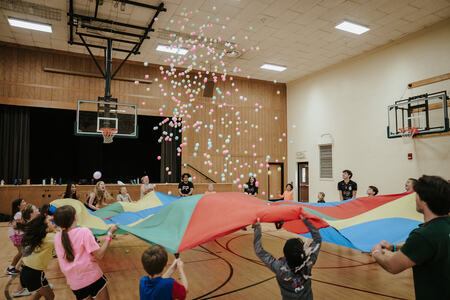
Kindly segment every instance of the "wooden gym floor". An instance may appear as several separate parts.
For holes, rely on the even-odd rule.
[[[281,299],[279,289],[273,273],[259,261],[253,250],[253,230],[249,227],[248,232],[242,230],[182,253],[181,258],[185,263],[185,270],[189,284],[188,299]],[[386,272],[367,255],[351,249],[330,244],[323,243],[318,260],[313,270],[313,291],[315,299],[415,299],[411,269],[394,276]],[[108,288],[111,299],[139,299],[139,279],[146,274],[140,263],[141,254],[150,245],[131,235],[120,235],[115,238],[100,264],[109,281]],[[0,223],[0,233],[2,246],[0,250],[1,272],[0,281],[1,299],[9,299],[11,292],[17,288],[19,280],[18,276],[12,277],[4,273],[16,251],[7,236],[8,223]],[[276,230],[273,224],[263,224],[263,247],[276,257],[282,256],[282,248],[286,239],[297,236],[283,230]],[[55,299],[75,299],[58,266],[57,260],[53,258],[46,272],[47,280],[54,285]],[[169,264],[173,259],[173,255],[169,255]]]

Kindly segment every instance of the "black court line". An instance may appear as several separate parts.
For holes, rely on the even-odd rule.
[[[215,241],[219,246],[231,253],[241,258],[249,261],[259,265],[264,266],[264,262],[263,264],[260,260],[257,260],[245,257],[236,253],[228,247],[229,242],[234,239],[238,237],[247,236],[245,235],[242,235],[235,237],[228,241],[227,240],[226,246],[224,246],[216,240]]]
[[[210,252],[198,249],[194,248],[195,249],[190,249],[191,251],[195,251],[205,253],[210,254]],[[219,251],[218,253],[220,253]]]
[[[238,292],[251,287],[261,284],[267,281],[271,280],[275,278],[275,276],[271,276],[273,277],[270,277],[261,281],[248,285],[241,288],[240,288],[230,291],[220,294],[205,298],[201,299],[203,300],[216,298],[227,295],[233,293]]]
[[[194,300],[207,299],[209,298],[203,298],[213,293],[221,288],[227,284],[231,279],[233,275],[234,269],[233,271],[233,267],[229,261],[224,258],[219,256],[213,252],[201,245],[198,247],[200,247],[205,250],[209,252],[208,253],[217,257],[225,262],[226,262],[229,267],[229,275],[227,279],[221,284],[217,287],[210,291],[200,296],[193,299]]]
[[[330,285],[339,287],[353,290],[367,293],[377,295],[395,299],[404,300],[408,300],[408,298],[402,298],[394,296],[384,294],[367,290],[357,288],[344,285],[337,284],[335,283],[327,282],[315,279],[311,279],[314,281]]]
[[[259,265],[264,266],[265,264],[259,260],[254,259],[243,256],[237,253],[232,250],[231,249],[229,245],[234,239],[245,236],[247,235],[241,235],[239,236],[233,237],[232,239],[228,240],[225,246],[221,245],[220,243],[216,241],[217,244],[229,252],[241,258],[251,262]],[[323,267],[316,266],[315,269],[333,269],[348,268],[352,268],[374,264],[377,262],[374,262],[364,263],[350,259],[348,260],[353,261],[360,263],[357,265],[333,266]],[[334,255],[343,258],[347,258],[338,255]]]
[[[195,263],[207,261],[217,260],[220,258],[212,258],[208,259],[199,260],[189,261],[184,261],[183,260],[184,264]]]
[[[15,278],[18,275],[14,276],[11,275],[11,278],[10,278],[5,286],[4,295],[5,295],[5,299],[8,300],[12,300],[12,299],[9,294],[9,287],[10,287],[12,282]]]
[[[367,293],[386,297],[396,299],[403,300],[407,300],[407,298],[401,298],[394,296],[384,294],[367,290],[357,288],[349,286],[337,284],[335,283],[318,280],[313,278],[310,280],[334,286],[348,289]],[[229,247],[229,243],[236,238],[246,236],[245,234],[236,236],[227,241],[226,246],[221,245],[216,239],[215,242],[220,246],[231,253],[239,257],[249,261],[255,264],[266,266],[260,261],[256,261],[252,259],[242,256],[232,251]],[[363,263],[359,262],[361,265],[344,266],[328,267],[316,267],[316,269],[328,269],[345,268],[358,267],[373,264],[376,262],[367,263]],[[251,287],[258,284],[263,282],[260,282],[243,288],[237,289],[240,290]],[[204,299],[210,299],[209,297]],[[346,258],[345,256],[341,258]],[[230,291],[230,293],[235,291]],[[342,256],[336,255],[340,257]],[[348,259],[351,260],[353,259]]]
[[[363,265],[367,264],[369,263],[362,262],[358,260],[353,259],[343,256],[337,254],[324,250],[321,249],[320,252],[322,252],[326,253],[330,255],[336,256],[340,258],[342,258],[359,263]],[[288,239],[271,234],[265,233],[266,235],[278,238],[286,241]]]

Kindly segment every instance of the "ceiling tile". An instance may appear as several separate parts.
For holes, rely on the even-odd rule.
[[[199,27],[205,24],[213,24],[212,28],[203,29],[207,38],[216,39],[219,35],[223,40],[238,44],[238,48],[248,50],[238,58],[226,58],[226,69],[231,73],[234,66],[240,67],[243,75],[249,74],[253,78],[269,80],[290,81],[368,51],[443,20],[450,18],[450,1],[445,0],[283,0],[168,0],[164,2],[168,12],[161,13],[153,28],[157,31],[150,34],[151,39],[144,42],[140,49],[141,54],[130,58],[131,60],[146,61],[156,64],[167,64],[167,59],[172,55],[155,51],[157,43],[168,43],[166,29],[175,31],[177,35],[194,32],[199,33]],[[85,47],[67,44],[69,33],[66,14],[68,7],[68,1],[58,0],[26,0],[46,6],[48,10],[55,9],[61,10],[62,19],[58,21],[7,10],[0,11],[0,41],[62,50],[78,53],[87,53]],[[105,1],[99,8],[99,16],[108,17],[115,21],[137,24],[147,25],[154,11],[134,7],[127,3],[123,13],[120,9],[120,4],[116,8],[112,0]],[[48,34],[10,27],[7,21],[7,15],[52,24],[53,34]],[[353,21],[372,28],[368,33],[358,36],[335,29],[334,26],[343,20]],[[82,0],[74,0],[76,13],[93,15],[96,1]],[[280,73],[263,71],[259,68],[263,62],[279,63],[288,66],[287,70]],[[148,4],[159,5],[159,0],[146,0]],[[202,59],[198,59],[195,66],[206,65]],[[125,53],[113,53],[114,57],[124,57]],[[259,51],[247,51],[252,47],[260,47]],[[123,43],[115,43],[117,47],[128,47]],[[95,49],[96,54],[101,55],[103,50]],[[99,34],[108,35],[108,33],[92,31]],[[133,32],[137,31],[122,28],[122,30]],[[106,28],[108,24],[96,24]],[[93,39],[87,39],[93,43],[98,43]]]

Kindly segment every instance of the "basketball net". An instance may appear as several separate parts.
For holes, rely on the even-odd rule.
[[[103,139],[103,143],[112,143],[113,141],[113,139],[118,130],[115,128],[100,128],[101,133],[102,131]]]
[[[415,127],[407,127],[403,128],[399,128],[399,131],[401,135],[402,139],[402,140],[405,144],[407,143],[411,143],[414,136],[415,135],[418,133],[418,129]]]

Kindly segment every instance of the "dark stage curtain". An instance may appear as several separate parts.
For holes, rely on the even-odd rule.
[[[173,133],[172,142],[162,141],[161,146],[161,165],[160,174],[161,182],[175,183],[181,181],[181,157],[177,155],[177,148],[181,142],[181,134],[178,132],[179,128],[170,127],[168,123],[164,123],[161,127],[162,131],[168,134]],[[169,176],[167,170],[166,172],[166,167],[169,167],[169,169],[172,173]],[[177,142],[174,137],[178,135],[180,139]]]
[[[30,138],[30,112],[28,107],[21,107],[4,105],[0,105],[0,179],[4,179],[8,183],[13,184],[15,179],[21,179],[24,184],[29,177]]]

